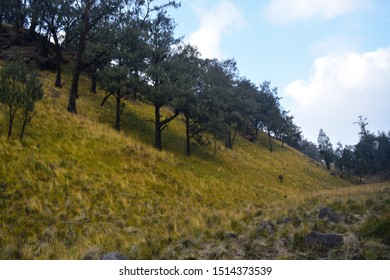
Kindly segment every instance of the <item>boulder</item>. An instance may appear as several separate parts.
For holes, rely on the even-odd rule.
[[[260,223],[256,231],[258,235],[267,236],[274,234],[275,230],[275,225],[272,223],[268,221],[267,221]]]
[[[304,240],[307,245],[317,245],[328,248],[333,247],[335,247],[339,245],[342,245],[344,241],[343,239],[343,235],[339,234],[331,233],[322,233],[314,231],[304,237]]]
[[[335,213],[334,213],[332,209],[328,207],[323,207],[325,208],[320,209],[319,216],[319,218],[323,219],[327,218],[328,220],[329,221],[335,223],[339,223],[341,219],[340,220],[340,216]]]
[[[117,252],[110,252],[108,253],[103,255],[101,259],[104,260],[127,260],[129,259],[125,256]]]
[[[280,218],[277,222],[278,225],[286,224],[292,221],[293,220],[289,217],[288,216]]]

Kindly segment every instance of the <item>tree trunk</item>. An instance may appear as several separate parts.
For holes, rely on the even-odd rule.
[[[160,111],[160,107],[156,105],[154,106],[155,108],[155,148],[161,151],[162,149],[161,132],[161,123],[160,119],[161,119]]]
[[[55,87],[62,88],[61,67],[61,47],[58,40],[57,34],[54,29],[53,31],[52,29],[53,40],[54,38],[56,49],[56,76]]]
[[[95,60],[94,62],[91,67],[92,67],[92,70],[90,75],[91,77],[91,85],[90,90],[92,93],[96,94],[97,82],[97,63]]]
[[[21,26],[22,8],[22,4],[21,0],[14,0],[14,3],[16,14],[14,25],[16,29],[16,40],[15,44],[18,45],[19,45],[19,34]]]
[[[46,36],[45,35],[46,40],[44,39],[42,43],[41,54],[42,56],[47,57],[48,57],[48,53],[50,44],[49,45],[50,39],[50,31],[47,31]]]
[[[191,156],[190,138],[190,115],[187,113],[185,113],[184,116],[185,116],[186,132],[186,154],[187,156]]]
[[[80,70],[76,66],[74,70],[74,71],[71,84],[69,99],[68,104],[68,111],[71,113],[77,113],[76,103],[76,99],[78,87],[79,78],[80,74]]]
[[[2,0],[0,4],[0,30],[2,29],[3,25],[3,20],[4,8],[4,4],[5,0]]]
[[[25,112],[23,123],[19,140],[22,141],[22,137],[23,138],[26,126],[29,121],[29,116],[28,112]]]
[[[36,34],[35,30],[38,24],[38,5],[37,0],[33,0],[35,1],[31,1],[31,7],[32,11],[31,22],[29,30],[29,37],[33,39],[34,39]]]
[[[95,94],[98,92],[96,91],[97,85],[97,72],[95,69],[91,76],[91,86],[90,91]]]
[[[120,131],[121,127],[120,126],[121,108],[121,95],[119,89],[116,96],[116,116],[115,127],[117,131]]]
[[[241,127],[242,126],[237,124],[237,126],[234,133],[233,137],[230,144],[231,148],[232,149],[233,149],[234,141],[235,143],[236,136],[238,132]]]
[[[9,119],[8,135],[7,139],[8,138],[9,139],[10,138],[12,134],[13,122],[15,114],[14,112],[13,114],[12,106],[10,106]]]
[[[72,81],[71,86],[68,107],[68,111],[72,113],[77,113],[76,104],[76,98],[78,98],[78,84],[83,64],[83,55],[85,51],[86,45],[87,37],[90,27],[90,16],[91,6],[93,1],[86,1],[86,5],[83,16],[83,27],[80,36],[79,40],[77,53],[76,57],[76,61],[72,77]]]
[[[269,130],[267,130],[268,137],[269,141],[269,146],[271,154],[273,151],[272,138]]]
[[[230,125],[228,124],[226,125],[225,138],[225,146],[227,149],[231,149],[232,148],[231,145],[231,134]]]

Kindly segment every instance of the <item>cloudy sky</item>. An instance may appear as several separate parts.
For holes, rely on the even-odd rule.
[[[278,87],[282,105],[294,115],[296,124],[301,127],[304,137],[313,142],[317,142],[318,132],[322,128],[335,146],[338,141],[344,144],[355,144],[358,140],[359,127],[353,124],[360,115],[367,117],[369,124],[367,128],[374,133],[381,131],[390,132],[390,1],[383,0],[182,0],[182,8],[170,12],[177,24],[177,36],[184,36],[184,40],[198,47],[204,58],[215,58],[222,59],[233,58],[237,61],[241,76],[245,76],[257,84],[270,79],[273,87]]]

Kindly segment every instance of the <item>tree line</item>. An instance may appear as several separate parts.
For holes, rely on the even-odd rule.
[[[272,138],[277,138],[282,142],[298,148],[302,139],[300,129],[294,124],[292,116],[281,107],[276,87],[271,87],[271,81],[265,81],[258,86],[245,77],[240,76],[235,60],[202,59],[197,49],[174,36],[175,22],[168,14],[168,8],[179,8],[181,4],[174,1],[164,2],[153,0],[108,0],[104,1],[92,0],[63,1],[59,0],[18,0],[10,1],[0,0],[0,29],[4,23],[13,24],[17,34],[14,44],[18,44],[18,35],[22,28],[28,29],[31,39],[42,37],[46,40],[36,40],[43,55],[48,55],[47,42],[54,42],[56,69],[55,87],[62,87],[61,66],[63,51],[74,54],[71,83],[67,108],[70,113],[77,113],[78,84],[81,72],[86,72],[91,78],[91,91],[96,92],[97,84],[108,93],[101,102],[102,107],[109,98],[114,98],[116,104],[115,115],[115,129],[121,130],[121,115],[127,99],[136,98],[152,105],[154,109],[155,147],[162,150],[162,133],[172,120],[181,115],[185,118],[186,136],[186,154],[191,155],[191,138],[201,142],[203,134],[207,132],[217,140],[224,141],[226,147],[232,149],[236,138],[239,133],[251,140],[255,139],[259,131],[265,131],[269,138],[269,149],[273,151]],[[170,114],[163,113],[163,108],[168,108]]]
[[[367,127],[368,123],[366,118],[359,116],[358,121],[354,123],[359,126],[360,130],[359,135],[359,142],[355,145],[347,145],[343,146],[339,141],[335,149],[334,148],[329,138],[321,128],[318,138],[318,144],[319,152],[328,169],[330,169],[332,162],[339,172],[340,172],[342,177],[346,174],[347,176],[355,175],[359,177],[361,182],[364,175],[374,175],[381,174],[387,177],[390,175],[390,132],[378,132],[376,135],[368,130]]]

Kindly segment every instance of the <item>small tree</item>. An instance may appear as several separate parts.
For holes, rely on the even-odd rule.
[[[116,111],[115,126],[116,130],[120,131],[121,127],[120,122],[120,118],[122,114],[125,104],[123,101],[126,97],[130,91],[130,89],[136,82],[133,77],[128,78],[128,70],[124,67],[112,65],[105,67],[101,74],[102,87],[109,93],[105,97],[101,103],[102,107],[110,96],[112,96],[116,99]]]
[[[37,76],[36,72],[32,72],[27,75],[25,82],[25,93],[23,96],[23,105],[21,113],[22,121],[22,126],[20,136],[20,140],[22,140],[27,124],[30,123],[33,117],[35,108],[35,102],[43,98],[43,92],[42,85]]]
[[[4,104],[6,108],[6,112],[8,116],[8,138],[10,138],[12,134],[13,126],[16,116],[20,115],[22,122],[22,128],[20,136],[20,140],[22,139],[27,124],[31,121],[33,114],[36,101],[42,98],[43,94],[42,86],[35,72],[28,69],[22,61],[18,60],[16,61],[9,62],[0,70],[0,102]]]
[[[325,162],[327,169],[330,170],[330,164],[333,162],[334,154],[332,143],[331,143],[329,138],[321,128],[320,130],[318,140],[319,149],[321,157]]]

